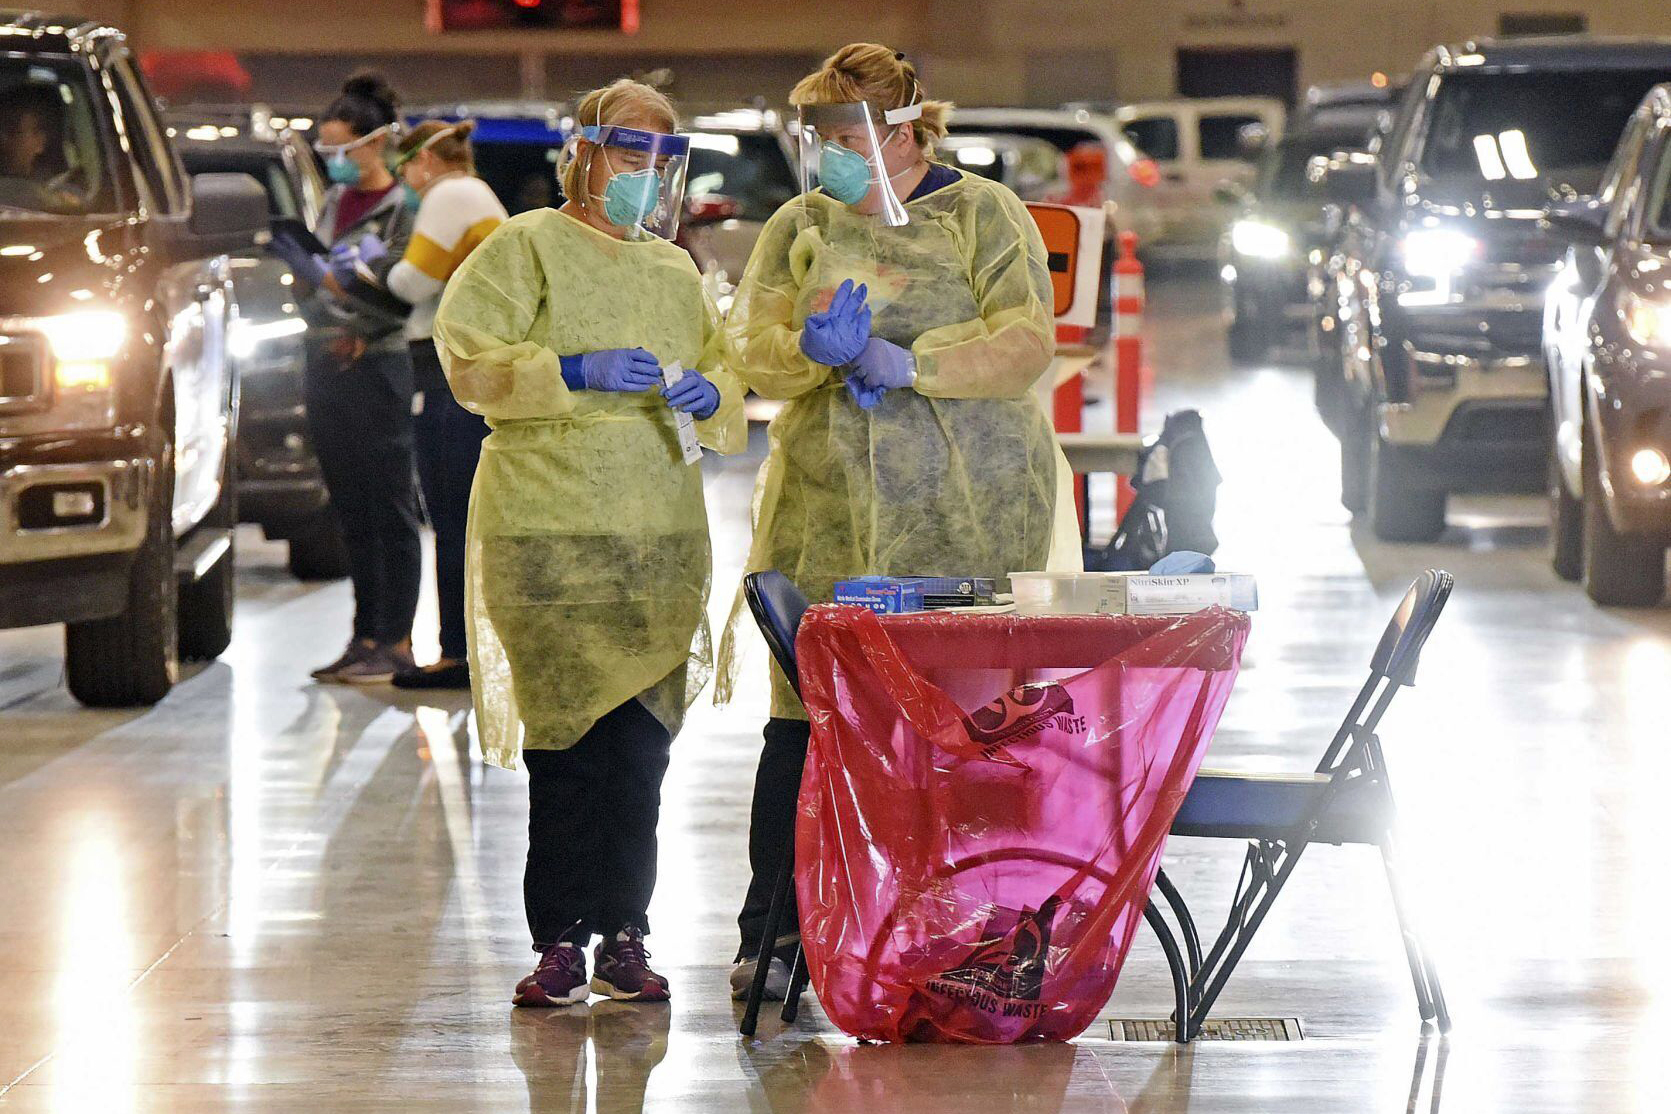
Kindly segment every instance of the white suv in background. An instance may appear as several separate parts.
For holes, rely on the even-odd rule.
[[[1085,109],[958,108],[954,109],[949,126],[952,135],[1013,135],[1047,141],[1064,155],[1083,143],[1098,143],[1106,153],[1107,165],[1102,201],[1114,203],[1113,229],[1134,231],[1145,246],[1160,233],[1159,212],[1152,197],[1159,182],[1160,170],[1125,137],[1112,117]]]
[[[1216,193],[1227,181],[1247,190],[1254,182],[1260,148],[1281,137],[1287,111],[1279,100],[1261,97],[1222,97],[1128,104],[1117,109],[1115,115],[1124,136],[1159,167],[1159,180],[1151,194],[1160,219],[1156,245],[1183,254],[1212,255],[1233,210]]]

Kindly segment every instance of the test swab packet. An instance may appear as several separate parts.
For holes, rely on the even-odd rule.
[[[696,422],[692,415],[686,412],[676,410],[674,414],[678,439],[685,464],[693,464],[701,460],[702,451],[696,430]],[[682,379],[685,373],[680,362],[676,361],[662,369],[662,376],[664,387],[671,387]]]

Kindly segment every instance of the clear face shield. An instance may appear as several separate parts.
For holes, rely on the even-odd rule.
[[[802,105],[796,134],[804,192],[819,187],[829,196],[862,212],[878,215],[886,225],[898,227],[907,223],[908,216],[896,192],[883,155],[885,143],[896,142],[898,129],[922,117],[920,103],[883,111],[864,102]]]
[[[653,235],[673,241],[683,208],[689,144],[686,137],[617,126],[583,126],[579,137],[592,144],[586,178],[590,189],[592,167],[601,160],[609,172],[602,191],[592,194],[586,205],[616,226],[627,228],[631,236]]]

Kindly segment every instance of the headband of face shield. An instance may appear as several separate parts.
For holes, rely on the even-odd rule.
[[[441,129],[417,146],[399,155],[395,160],[391,168],[396,174],[422,152],[431,148],[440,140],[457,132],[460,125],[455,124],[446,128]]]
[[[610,172],[603,193],[592,193],[587,205],[613,225],[629,229],[629,235],[652,234],[667,240],[675,238],[683,205],[689,142],[686,137],[611,125],[587,125],[580,130],[580,137],[595,146],[591,158],[602,157]]]
[[[328,178],[335,183],[351,186],[356,185],[360,179],[361,173],[359,166],[348,158],[348,152],[366,146],[382,135],[397,135],[400,131],[399,124],[391,123],[375,129],[363,136],[342,144],[331,144],[315,141],[314,149],[325,161]]]
[[[879,204],[877,214],[887,226],[901,226],[908,222],[906,213],[891,181],[905,170],[891,176],[882,157],[883,144],[892,140],[898,127],[910,124],[922,116],[922,104],[916,103],[893,109],[878,109],[865,102],[802,105],[797,133],[800,156],[803,192],[818,187],[835,200],[856,207],[875,190]],[[878,119],[885,127],[879,130]]]

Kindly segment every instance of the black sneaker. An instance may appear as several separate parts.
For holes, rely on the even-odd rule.
[[[352,639],[343,653],[336,661],[312,671],[310,676],[319,681],[334,681],[338,675],[351,666],[357,665],[376,652],[377,644],[371,639]]]
[[[443,658],[431,664],[400,671],[394,675],[392,683],[397,688],[413,690],[468,690],[471,686],[470,674],[467,661],[461,658]]]

